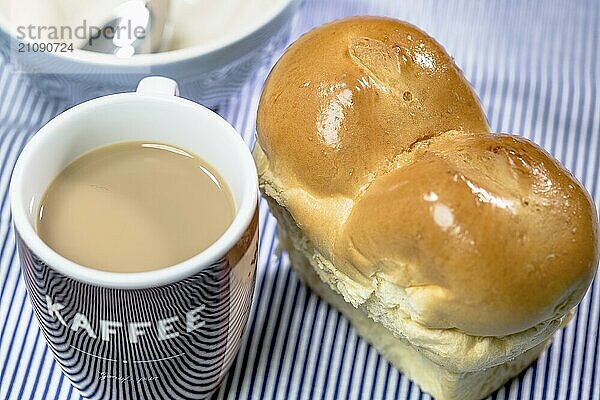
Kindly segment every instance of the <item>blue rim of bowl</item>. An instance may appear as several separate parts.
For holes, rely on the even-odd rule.
[[[72,52],[61,53],[63,52],[51,53],[55,56],[72,62],[96,65],[101,65],[126,68],[129,67],[135,67],[154,66],[175,63],[199,57],[222,50],[239,42],[255,34],[272,22],[283,16],[288,11],[292,12],[294,8],[301,0],[280,0],[277,6],[273,7],[253,24],[249,25],[247,29],[240,31],[237,35],[227,38],[212,41],[208,44],[151,54],[145,54],[135,55],[128,59],[122,59],[110,54],[105,54],[76,49]],[[7,20],[0,13],[0,31],[6,32],[12,39],[16,40]]]

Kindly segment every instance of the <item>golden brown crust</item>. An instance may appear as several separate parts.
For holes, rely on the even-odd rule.
[[[351,195],[398,154],[420,139],[453,129],[474,132],[485,132],[489,130],[475,94],[444,49],[430,37],[412,25],[392,19],[372,17],[360,17],[337,21],[308,32],[291,45],[273,69],[264,87],[257,119],[258,140],[276,172],[296,179],[306,188],[317,193]]]
[[[334,22],[309,32],[292,45],[274,68],[266,84],[259,106],[257,160],[262,189],[289,211],[297,225],[335,268],[324,271],[347,301],[358,307],[375,293],[386,293],[383,300],[428,328],[454,328],[474,336],[501,336],[521,331],[546,321],[562,317],[579,302],[592,280],[598,261],[598,230],[595,206],[583,187],[548,154],[526,139],[489,133],[477,99],[451,59],[435,41],[409,24],[385,18],[363,17]]]
[[[595,207],[583,188],[548,154],[528,140],[506,135],[470,135],[460,134],[441,138],[417,151],[413,162],[377,178],[354,205],[334,253],[346,255],[351,263],[369,277],[381,272],[385,279],[405,289],[413,307],[411,317],[431,328],[457,328],[474,336],[501,336],[522,331],[536,324],[563,315],[580,301],[593,277],[598,255]]]

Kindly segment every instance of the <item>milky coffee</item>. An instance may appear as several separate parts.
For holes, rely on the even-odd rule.
[[[223,234],[234,218],[235,210],[231,194],[225,182],[212,167],[196,155],[175,147],[159,143],[137,142],[124,142],[100,148],[83,155],[68,165],[51,183],[41,202],[36,229],[42,240],[59,254],[79,264],[100,270],[116,272],[138,272],[158,269],[181,262],[205,250]]]

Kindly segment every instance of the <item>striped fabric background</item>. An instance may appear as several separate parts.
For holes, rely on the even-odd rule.
[[[589,190],[598,205],[600,200],[600,84],[600,4],[597,0],[581,1],[493,1],[461,0],[449,2],[432,0],[414,1],[334,1],[313,0],[304,2],[294,21],[292,39],[313,26],[345,15],[366,14],[394,16],[416,24],[438,39],[454,57],[480,96],[493,130],[524,135],[542,145],[568,167]],[[239,354],[226,381],[216,395],[217,399],[306,399],[310,398],[391,399],[429,399],[358,337],[347,321],[298,282],[286,255],[277,253],[276,224],[261,201],[261,232],[260,255],[254,303],[246,335]],[[9,178],[17,156],[27,140],[41,124],[66,107],[31,89],[25,78],[0,59],[0,399],[77,399],[81,397],[70,385],[53,360],[41,336],[27,297],[16,254],[7,196]],[[600,357],[599,352],[600,280],[596,279],[573,320],[566,329],[557,334],[552,345],[536,363],[493,395],[493,399],[600,399]],[[251,146],[254,140],[255,112],[262,84],[270,66],[266,64],[240,92],[216,110],[236,127]]]

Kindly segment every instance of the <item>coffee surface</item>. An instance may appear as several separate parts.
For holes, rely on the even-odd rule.
[[[232,222],[235,214],[233,199],[225,182],[210,165],[197,156],[181,149],[160,143],[124,142],[97,149],[82,156],[71,163],[56,177],[47,190],[40,205],[37,226],[38,233],[44,242],[61,255],[79,264],[101,270],[115,272],[138,272],[158,269],[181,262],[205,250],[221,236]]]

